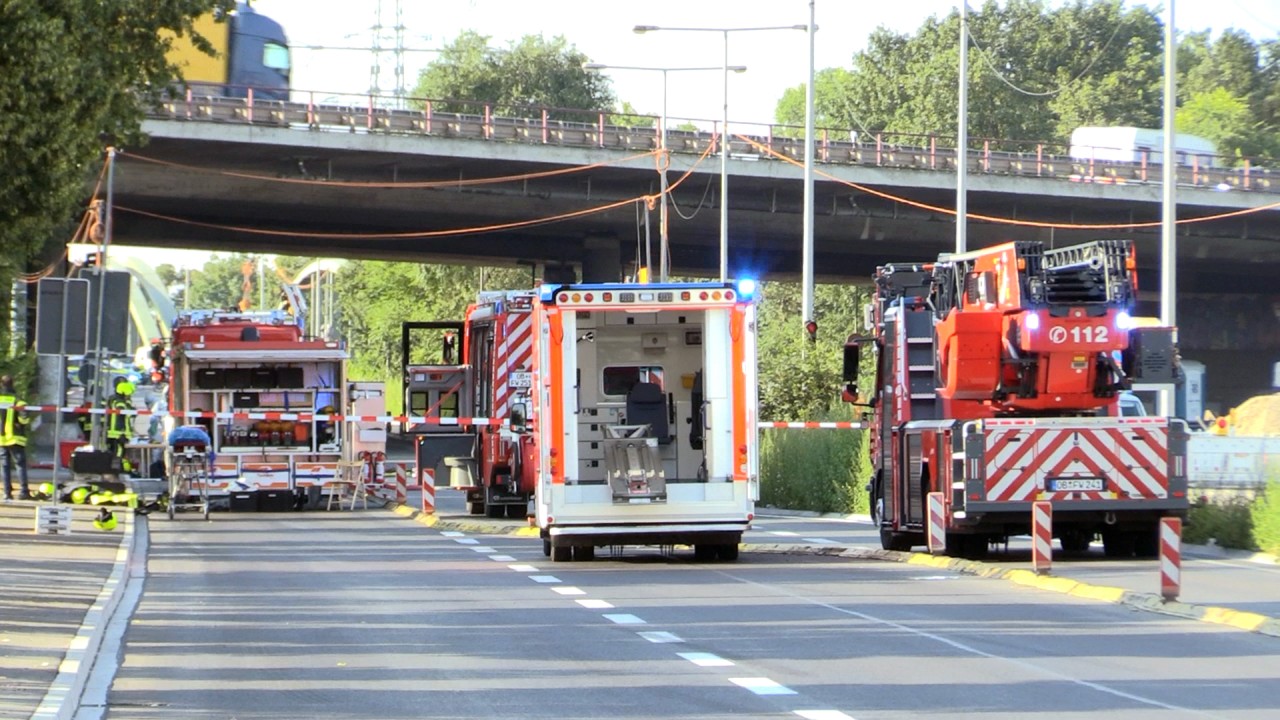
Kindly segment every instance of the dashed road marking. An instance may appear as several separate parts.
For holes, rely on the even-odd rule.
[[[514,556],[506,555],[502,555],[491,555],[489,559],[499,562],[511,562],[515,560]],[[531,570],[537,569],[530,566]]]
[[[729,678],[730,682],[749,690],[758,695],[788,695],[797,694],[795,691],[767,678],[761,677],[750,677],[746,678]]]
[[[790,531],[769,531],[771,534],[779,536],[793,537],[798,535],[798,533]]]
[[[672,633],[664,631],[644,631],[636,633],[641,637],[653,643],[681,643],[685,642],[682,638]]]
[[[441,535],[445,537],[455,538],[464,536],[464,532],[454,531],[442,531]]]
[[[612,622],[619,624],[648,624],[644,620],[632,614],[605,614],[604,617]]]
[[[554,587],[551,589],[555,592],[562,595],[585,595],[586,592],[576,587],[568,586]]]
[[[507,566],[515,572],[535,572],[539,569],[532,565],[526,564],[515,564]],[[494,556],[490,559],[498,560],[500,556]]]
[[[830,539],[822,538],[809,538],[807,537],[802,539],[807,542],[823,544],[834,544],[836,541]]]
[[[606,601],[597,599],[579,599],[575,601],[584,608],[593,609],[610,609],[614,607],[612,604]]]
[[[560,579],[552,575],[530,575],[529,577],[534,581],[540,583],[557,583],[561,582]]]
[[[476,546],[471,548],[474,551],[480,553],[494,553],[497,551],[493,548],[488,546]]]
[[[726,667],[736,665],[731,661],[720,657],[711,653],[699,652],[692,652],[688,653],[678,653],[679,656],[701,667]]]
[[[836,710],[798,710],[793,713],[807,720],[855,720],[851,716]]]
[[[480,542],[478,540],[471,538],[454,538],[454,541],[461,544],[476,545]]]

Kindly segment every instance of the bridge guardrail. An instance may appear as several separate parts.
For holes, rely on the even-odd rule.
[[[552,118],[549,109],[541,109],[539,118],[496,114],[492,105],[473,103],[483,111],[478,113],[441,112],[434,109],[432,101],[425,101],[422,110],[384,108],[373,103],[332,105],[254,99],[189,94],[185,98],[170,100],[148,114],[152,119],[233,123],[297,128],[312,131],[333,131],[437,136],[469,140],[637,151],[657,149],[660,142],[658,127],[636,127],[607,124],[604,112],[595,123]],[[1052,152],[1049,144],[1037,143],[1031,151],[994,150],[989,139],[966,156],[969,173],[1054,179],[1093,184],[1160,184],[1162,168],[1156,163],[1083,160]],[[881,134],[869,139],[832,139],[833,131],[823,129],[815,142],[815,160],[826,165],[866,166],[954,173],[958,156],[954,148],[939,146],[935,136],[911,136],[927,145],[892,143]],[[1191,165],[1177,168],[1178,185],[1220,190],[1280,193],[1280,173],[1246,164],[1237,168],[1201,167],[1193,159]],[[668,130],[666,147],[674,154],[701,154],[718,139],[714,131]],[[803,160],[803,143],[800,138],[774,134],[775,126],[768,126],[765,134],[747,135],[770,151],[794,160]],[[759,153],[741,138],[730,138],[730,154],[774,161],[775,156]]]

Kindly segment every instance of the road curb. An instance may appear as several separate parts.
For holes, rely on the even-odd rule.
[[[112,570],[95,600],[86,613],[61,662],[54,680],[32,716],[31,720],[71,720],[76,713],[91,669],[102,641],[106,628],[120,601],[125,586],[130,578],[137,517],[131,512],[120,508],[117,516],[125,519],[122,539],[118,547]]]
[[[434,514],[427,514],[405,505],[387,504],[395,514],[411,519],[420,524],[440,530],[448,530],[493,535],[503,535],[519,537],[538,537],[540,533],[538,527],[524,526],[512,528],[497,527],[487,523],[443,519]]]
[[[1204,606],[1165,600],[1158,594],[1137,592],[1115,587],[1094,585],[1058,576],[1037,574],[1029,570],[1001,568],[981,562],[929,555],[921,553],[890,551],[871,548],[852,548],[836,546],[814,546],[771,544],[743,544],[742,552],[817,555],[894,562],[932,567],[987,578],[1002,580],[1020,585],[1081,598],[1128,606],[1134,609],[1222,625],[1269,636],[1280,637],[1280,619],[1255,613],[1214,606]]]

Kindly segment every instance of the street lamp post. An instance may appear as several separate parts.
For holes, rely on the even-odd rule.
[[[595,71],[606,70],[624,70],[661,72],[663,80],[662,99],[662,114],[660,119],[659,148],[663,156],[660,172],[661,192],[660,215],[660,267],[659,278],[660,282],[667,282],[669,272],[669,241],[667,200],[668,190],[667,168],[669,164],[669,158],[667,154],[668,96],[668,72],[720,70],[720,67],[655,67],[614,65],[587,62],[582,65],[583,69]],[[747,68],[743,66],[729,66],[727,70],[739,73],[745,72]]]
[[[728,75],[730,71],[728,60],[728,35],[733,32],[787,30],[802,30],[807,32],[810,26],[806,25],[747,27],[719,28],[695,27],[673,27],[646,25],[636,25],[633,30],[638,34],[657,31],[718,32],[722,34],[724,51],[723,62],[724,79],[723,84],[723,108],[721,132],[721,187],[720,210],[720,260],[719,275],[721,281],[726,281],[728,274],[728,207],[727,203],[728,181],[727,165],[729,152],[728,131]]]

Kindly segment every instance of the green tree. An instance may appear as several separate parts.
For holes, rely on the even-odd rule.
[[[438,109],[451,112],[477,112],[474,102],[517,107],[539,106],[551,108],[551,115],[559,119],[581,119],[582,113],[565,112],[565,108],[608,112],[616,103],[609,79],[601,74],[585,70],[581,66],[590,59],[559,35],[549,40],[539,35],[527,35],[503,48],[490,47],[488,37],[469,30],[462,33],[444,48],[437,58],[420,74],[414,96],[443,100],[470,101],[474,103],[447,102],[437,105]]]
[[[4,28],[0,51],[0,148],[0,248],[0,285],[46,247],[57,233],[69,230],[68,223],[83,203],[85,182],[98,167],[105,142],[138,145],[143,107],[156,100],[178,74],[164,57],[168,43],[161,31],[192,34],[192,19],[217,7],[230,8],[233,0],[114,0],[66,0],[54,3],[31,0],[12,0],[0,4],[0,28]],[[203,38],[197,44],[208,47]]]
[[[1263,155],[1270,150],[1255,133],[1257,125],[1247,101],[1224,88],[1217,88],[1208,91],[1195,94],[1177,110],[1176,125],[1178,132],[1192,134],[1213,141],[1220,155],[1240,157]]]
[[[241,254],[223,255],[215,254],[200,270],[191,272],[191,286],[186,290],[189,297],[188,306],[192,309],[227,309],[237,307],[245,295],[243,268],[247,262],[251,267],[255,261],[252,256]],[[248,294],[252,301],[257,301],[256,285]],[[251,282],[256,283],[256,275],[250,273]]]

